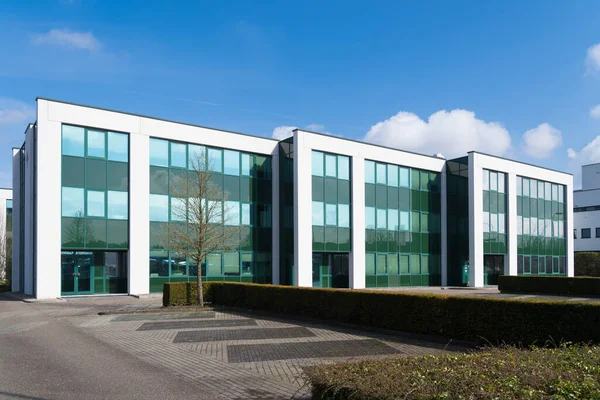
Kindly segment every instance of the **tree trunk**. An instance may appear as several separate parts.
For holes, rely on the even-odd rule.
[[[197,286],[198,288],[197,293],[197,297],[198,303],[202,308],[204,305],[203,296],[202,277],[201,264],[200,262],[196,265],[198,265],[197,272]]]

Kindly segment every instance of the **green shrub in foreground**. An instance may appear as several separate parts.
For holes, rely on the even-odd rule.
[[[521,350],[514,348],[499,348],[468,354],[416,357],[322,365],[304,368],[307,380],[312,386],[313,399],[411,399],[415,400],[430,399],[496,399],[500,400],[523,399],[600,399],[600,347],[575,346],[550,349]]]
[[[197,282],[181,282],[179,283],[165,283],[163,287],[163,307],[175,306],[196,305],[198,304],[197,295]],[[211,295],[211,284],[207,282],[202,283],[203,288],[204,302],[209,304],[212,300]]]
[[[498,287],[500,291],[524,293],[539,293],[555,295],[595,296],[600,296],[600,277],[575,277],[553,276],[513,276],[501,275],[498,281]]]
[[[362,290],[319,289],[284,286],[218,282],[210,282],[204,284],[207,299],[214,304],[281,313],[299,316],[413,333],[439,335],[449,338],[494,344],[539,345],[568,341],[576,343],[600,342],[600,304],[587,302],[513,300],[509,299],[453,296]],[[164,306],[194,304],[195,283],[165,283],[163,299]]]
[[[591,276],[600,277],[600,253],[596,252],[576,252],[574,255],[574,272],[575,276]]]

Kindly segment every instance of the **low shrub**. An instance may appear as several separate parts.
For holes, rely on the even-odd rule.
[[[299,316],[413,333],[440,335],[449,338],[496,344],[545,345],[548,341],[558,343],[563,341],[600,343],[600,304],[562,301],[538,301],[407,293],[359,290],[322,289],[223,282],[210,282],[205,284],[207,298],[215,304],[282,313]],[[163,301],[165,305],[194,304],[193,288],[187,289],[192,283],[166,283]]]
[[[574,272],[575,276],[589,276],[600,277],[600,253],[596,252],[576,252],[574,255]]]
[[[498,287],[500,291],[524,293],[538,293],[558,295],[593,296],[600,296],[600,277],[575,277],[553,276],[510,276],[504,275],[499,277]]]
[[[173,306],[194,305],[198,304],[197,299],[198,292],[197,291],[198,286],[196,282],[179,282],[177,283],[165,283],[163,287],[163,306],[166,307]],[[211,303],[211,284],[206,282],[202,283],[203,289],[204,303]]]
[[[3,292],[10,292],[11,290],[11,286],[9,281],[7,280],[0,280],[0,293]]]
[[[467,354],[415,357],[322,365],[304,368],[305,374],[312,387],[313,398],[318,399],[490,399],[506,400],[519,399],[600,399],[600,347],[567,347],[559,348],[526,350],[514,348],[499,348]]]

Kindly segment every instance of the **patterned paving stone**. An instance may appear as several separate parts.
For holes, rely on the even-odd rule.
[[[226,341],[235,340],[265,340],[278,339],[315,337],[316,335],[306,328],[302,327],[294,327],[292,328],[262,328],[250,329],[228,330],[215,330],[193,331],[182,331],[177,334],[173,342],[176,343],[201,342]]]
[[[154,314],[145,313],[139,314],[130,314],[120,315],[112,319],[112,322],[133,321],[150,321],[157,320],[155,321],[166,320],[193,319],[215,318],[215,312],[196,312],[194,313],[176,313]]]
[[[170,321],[150,322],[142,324],[137,330],[138,331],[154,330],[177,329],[220,328],[246,326],[257,326],[256,321],[252,319],[233,319],[231,320],[196,320],[174,321]]]
[[[375,339],[367,339],[365,340],[345,340],[295,343],[259,344],[229,345],[227,349],[229,363],[242,363],[249,362],[307,358],[346,357],[351,357],[398,354],[402,352]]]

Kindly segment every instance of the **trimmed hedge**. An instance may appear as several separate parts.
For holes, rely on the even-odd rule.
[[[261,310],[319,319],[421,334],[434,334],[456,339],[495,344],[501,343],[531,345],[545,345],[548,341],[558,343],[563,341],[600,343],[600,304],[562,301],[539,301],[473,297],[467,297],[360,290],[321,289],[223,282],[210,282],[205,284],[207,296],[214,304]],[[193,299],[191,283],[166,283],[163,304],[182,305],[185,299]],[[174,286],[184,286],[175,290]],[[190,290],[184,287],[190,284]],[[176,293],[177,298],[170,299]]]
[[[596,277],[575,277],[553,276],[511,276],[503,275],[499,277],[498,287],[500,291],[524,293],[539,293],[555,295],[597,296],[600,296],[600,278]]]
[[[198,294],[197,289],[198,287],[196,282],[182,282],[178,283],[165,283],[163,287],[163,307],[175,306],[196,305],[198,304],[197,298]],[[202,285],[203,289],[204,303],[211,303],[211,284],[207,282],[203,282]]]
[[[596,252],[576,252],[574,255],[574,272],[575,276],[591,276],[600,277],[600,253]]]
[[[414,400],[437,399],[495,399],[499,400],[530,399],[600,399],[600,347],[573,346],[549,349],[522,350],[504,347],[468,354],[414,357],[353,362],[305,367],[305,374],[312,387],[313,399],[410,399]]]

